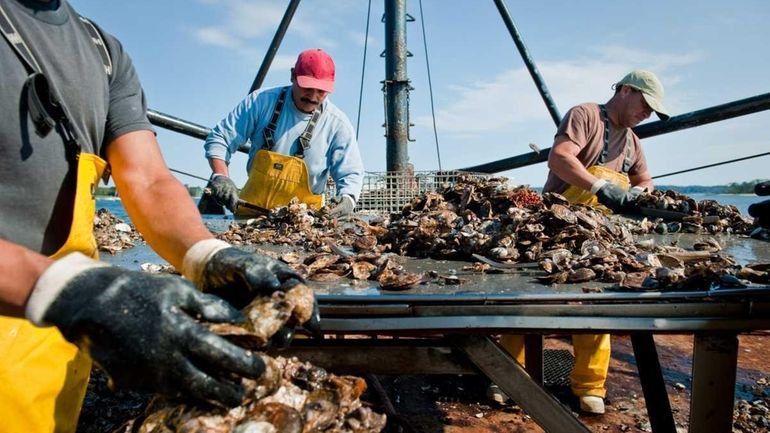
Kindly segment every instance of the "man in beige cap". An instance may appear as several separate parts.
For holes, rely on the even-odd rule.
[[[601,204],[615,212],[628,212],[639,194],[653,189],[653,184],[639,139],[631,129],[655,112],[661,120],[667,120],[669,115],[662,102],[664,91],[660,82],[651,71],[634,70],[612,86],[616,92],[606,104],[584,103],[571,108],[560,123],[548,161],[550,171],[543,191],[560,193],[573,203]],[[580,407],[583,412],[599,414],[604,413],[605,384],[610,358],[610,335],[573,335],[575,365],[570,376],[572,392],[579,398]],[[520,363],[524,361],[523,339],[516,335],[503,335],[500,342]]]
[[[655,112],[662,121],[670,118],[662,102],[664,91],[660,82],[652,72],[641,70],[634,70],[614,85],[615,95],[605,104],[585,103],[572,108],[563,119],[556,134],[554,144],[548,159],[549,172],[544,191],[561,193],[571,201],[589,204],[600,203],[616,212],[624,212],[643,189],[652,190],[653,186],[639,139],[631,129]]]

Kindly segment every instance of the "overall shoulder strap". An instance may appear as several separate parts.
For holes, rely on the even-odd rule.
[[[264,141],[265,141],[262,148],[271,151],[274,147],[275,144],[274,139],[274,134],[277,127],[277,123],[281,114],[287,93],[290,87],[286,87],[281,90],[269,123],[263,130]]]
[[[37,72],[43,72],[35,57],[20,34],[19,34],[10,18],[0,2],[0,31],[2,31],[3,35],[22,61],[30,74]]]
[[[86,31],[89,35],[98,52],[103,64],[107,77],[111,79],[113,70],[111,58],[103,38],[100,32],[92,22],[86,18],[78,15],[79,19]]]
[[[604,165],[609,157],[609,120],[607,111],[606,106],[602,104],[599,107],[603,124],[603,148],[598,161],[598,165]]]
[[[302,158],[304,157],[304,153],[310,146],[310,141],[311,141],[314,129],[323,111],[323,105],[320,105],[313,113],[307,124],[305,129],[302,134],[298,137],[299,145],[296,152],[295,156]]]

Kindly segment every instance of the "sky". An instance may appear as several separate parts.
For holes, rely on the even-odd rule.
[[[507,7],[562,116],[571,106],[584,102],[606,102],[612,95],[611,85],[632,69],[654,70],[665,86],[665,105],[674,116],[770,92],[770,3],[765,0],[698,0],[506,1]],[[433,171],[441,169],[461,168],[530,152],[529,144],[550,148],[556,128],[492,0],[406,0],[407,13],[416,20],[407,24],[407,74],[414,89],[410,94],[410,131],[409,158],[417,171]],[[77,10],[120,39],[133,60],[147,96],[149,108],[212,128],[246,96],[287,6],[287,0],[69,0]],[[262,87],[286,85],[298,52],[318,46],[331,54],[336,64],[336,90],[329,98],[348,115],[359,134],[359,145],[367,173],[385,171],[384,105],[381,80],[385,77],[383,0],[373,0],[366,38],[368,0],[305,0],[300,3]],[[642,140],[652,176],[769,151],[770,110],[649,138]],[[677,185],[714,185],[770,177],[770,156],[661,179],[658,183]],[[158,128],[158,139],[168,167],[206,177],[210,175],[201,140]],[[548,173],[545,163],[502,173],[514,183],[541,187]],[[239,185],[246,181],[246,155],[240,154],[231,160],[231,175]],[[431,111],[428,65],[435,112],[437,147]],[[183,183],[202,186],[205,182],[178,174]]]

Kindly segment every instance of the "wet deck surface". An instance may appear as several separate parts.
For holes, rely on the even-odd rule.
[[[406,269],[413,272],[435,272],[442,276],[455,276],[462,280],[463,284],[438,284],[435,279],[408,290],[400,291],[383,291],[375,281],[356,281],[344,278],[337,282],[331,283],[311,282],[318,295],[367,296],[390,295],[461,295],[465,296],[480,295],[514,295],[568,294],[583,293],[583,287],[607,288],[612,284],[596,282],[547,286],[537,282],[536,277],[544,274],[536,268],[512,271],[508,269],[501,273],[478,273],[462,269],[472,262],[409,258],[403,257],[399,259]],[[741,265],[752,263],[770,263],[770,243],[741,236],[719,235],[714,237],[723,246],[723,253],[732,257]],[[113,256],[106,254],[101,255],[103,260],[114,265],[136,270],[144,263],[162,264],[166,262],[158,256],[144,243],[133,248],[119,252]],[[666,235],[645,235],[638,239],[654,239],[659,245],[677,245],[689,250],[694,243],[709,236],[682,233]],[[261,245],[244,247],[243,249],[281,252],[290,251],[304,252],[301,248],[294,246]],[[211,230],[224,230],[232,220],[206,220]]]

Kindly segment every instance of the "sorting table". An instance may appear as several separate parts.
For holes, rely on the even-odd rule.
[[[760,286],[679,292],[619,292],[583,293],[583,287],[598,288],[603,284],[591,283],[545,286],[534,281],[535,272],[525,270],[492,275],[456,273],[465,283],[455,286],[428,283],[404,292],[386,292],[367,284],[357,287],[346,284],[314,283],[321,311],[323,332],[328,334],[379,336],[371,339],[297,339],[288,353],[336,371],[381,374],[459,374],[480,372],[494,382],[518,404],[547,432],[589,432],[572,413],[542,386],[542,336],[548,334],[605,333],[630,335],[652,428],[654,433],[677,432],[652,335],[661,333],[694,334],[690,431],[701,433],[731,433],[738,350],[738,333],[770,329],[770,287]],[[526,370],[497,344],[494,335],[505,333],[526,335]],[[408,259],[405,266],[414,270],[462,268],[463,262],[448,262],[425,259]]]

